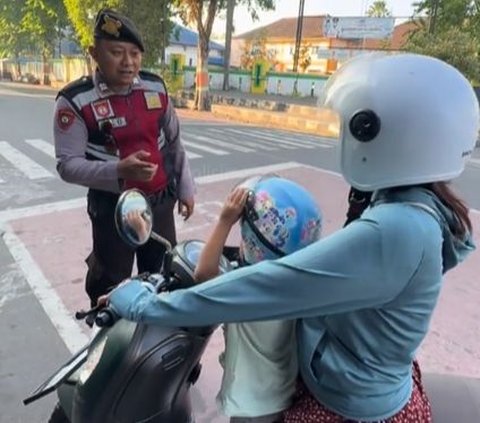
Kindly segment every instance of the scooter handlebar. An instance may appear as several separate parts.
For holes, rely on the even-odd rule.
[[[105,307],[105,308],[98,312],[98,313],[95,319],[95,324],[99,327],[111,327],[120,318],[114,310],[108,307]]]

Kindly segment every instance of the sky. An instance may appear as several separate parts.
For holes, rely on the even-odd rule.
[[[234,19],[235,31],[234,35],[242,34],[256,28],[267,25],[282,18],[298,16],[299,0],[276,0],[276,10],[268,12],[259,11],[260,21],[253,22],[246,8],[242,6],[236,6]],[[304,15],[319,15],[328,14],[334,16],[363,16],[373,0],[305,0]],[[394,17],[408,17],[412,15],[413,11],[412,4],[415,0],[386,0],[388,8],[390,9]],[[225,33],[225,23],[224,16],[218,16],[215,21],[213,33],[220,36]]]

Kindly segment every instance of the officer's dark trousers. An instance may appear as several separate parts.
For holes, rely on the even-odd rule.
[[[91,301],[91,306],[95,305],[98,297],[106,293],[122,281],[131,276],[135,256],[136,254],[138,273],[147,272],[154,273],[160,270],[165,249],[161,244],[151,239],[144,245],[135,250],[124,242],[117,233],[114,218],[114,213],[119,195],[102,191],[90,189],[87,196],[88,212],[91,221],[93,242],[93,248],[86,260],[88,268],[86,279],[86,291]],[[175,198],[165,191],[149,197],[149,201],[153,211],[153,227],[154,231],[166,238],[175,246],[176,238],[174,215]]]

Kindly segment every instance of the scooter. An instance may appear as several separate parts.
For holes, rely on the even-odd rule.
[[[215,327],[187,328],[172,328],[155,325],[139,324],[120,319],[108,307],[77,313],[77,317],[94,323],[99,330],[90,342],[24,400],[24,404],[28,404],[56,391],[59,399],[48,423],[194,423],[194,416],[190,394],[190,388],[198,378],[201,370],[200,360]],[[193,273],[204,242],[194,240],[181,243],[173,249],[168,241],[152,231],[151,210],[145,198],[138,190],[128,190],[119,198],[115,218],[118,231],[124,241],[134,246],[142,245],[151,237],[166,247],[162,271],[158,274],[136,276],[145,282],[154,285],[157,292],[168,292],[194,284]],[[426,373],[423,380],[432,406],[434,423],[480,423],[480,379]],[[235,249],[227,248],[221,261],[221,271],[225,272],[235,268],[238,257]],[[140,216],[141,220],[130,220],[130,216]]]
[[[99,330],[90,342],[22,402],[26,405],[56,390],[59,400],[48,423],[106,423],[110,422],[127,423],[139,422],[146,423],[194,423],[190,393],[190,389],[199,377],[201,369],[200,360],[211,335],[216,327],[185,328],[135,323],[119,318],[110,308],[95,308],[86,312],[78,312],[75,317],[93,322]],[[116,207],[115,218],[117,229],[124,241],[133,246],[140,246],[151,238],[163,244],[166,249],[161,274],[146,274],[136,276],[145,283],[153,285],[158,293],[171,291],[194,284],[193,273],[204,242],[193,240],[181,243],[173,249],[169,241],[152,231],[152,213],[149,205],[142,193],[136,190],[129,190],[122,194]],[[219,268],[223,272],[231,270],[234,265],[223,255]]]

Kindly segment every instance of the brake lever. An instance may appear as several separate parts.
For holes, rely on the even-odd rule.
[[[96,314],[103,306],[97,305],[96,306],[88,310],[82,310],[84,309],[75,312],[75,318],[78,320],[82,320],[86,318],[90,315]]]

